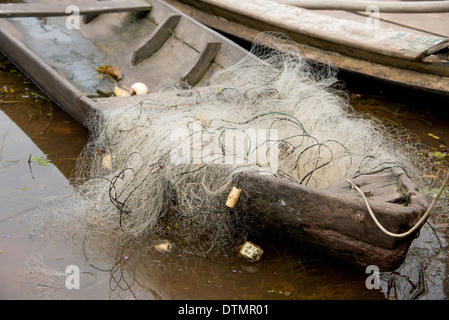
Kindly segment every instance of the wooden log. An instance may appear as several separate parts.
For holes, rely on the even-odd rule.
[[[342,1],[334,0],[274,0],[277,2],[312,10],[333,10],[356,11],[366,11],[368,7],[373,6],[383,13],[436,13],[449,12],[449,1],[411,1],[407,2],[401,1],[371,1],[349,0]]]
[[[42,3],[8,3],[6,4],[0,4],[0,18],[19,17],[39,17],[62,16],[72,15],[74,11],[70,10],[69,4],[59,3],[46,4]],[[150,11],[152,7],[150,4],[143,0],[113,1],[87,2],[82,2],[74,4],[79,10],[78,14],[82,15],[91,14],[99,14],[119,12],[135,12]]]
[[[100,15],[101,14],[92,13],[94,14],[87,14],[83,15],[83,22],[86,24],[90,23],[92,21]],[[106,1],[104,0],[96,0],[99,1]]]
[[[187,74],[180,79],[181,82],[186,82],[188,85],[193,86],[197,84],[205,73],[211,64],[215,57],[222,43],[216,42],[209,42],[204,49],[201,54],[199,58],[195,64]]]
[[[161,48],[161,47],[172,34],[173,36],[174,30],[180,21],[181,15],[174,15],[168,17],[163,23],[159,25],[157,29],[152,32],[148,37],[148,38],[143,40],[140,47],[134,51],[131,63],[132,65],[136,65],[140,63],[149,57],[155,52]]]

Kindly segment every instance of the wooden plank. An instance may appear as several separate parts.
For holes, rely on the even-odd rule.
[[[159,25],[157,29],[152,32],[147,38],[143,40],[140,47],[134,51],[132,58],[131,64],[136,65],[140,63],[149,57],[155,52],[160,49],[169,37],[174,34],[174,31],[180,20],[181,16],[179,15],[174,15],[168,17],[163,23]]]
[[[101,14],[97,14],[93,13],[95,14],[87,14],[83,15],[83,22],[86,24],[90,23],[92,21]],[[99,1],[106,1],[104,0],[96,0]]]
[[[71,15],[74,13],[69,4],[59,3],[46,4],[42,3],[9,3],[5,4],[0,4],[0,18],[21,17],[38,17],[65,16]],[[82,2],[74,4],[79,10],[79,15],[94,14],[99,14],[119,12],[135,12],[150,11],[152,7],[149,3],[143,0],[131,0],[127,1],[106,1]]]
[[[449,49],[449,39],[446,39],[428,48],[427,50],[422,53],[421,59],[425,59],[424,58],[433,54],[437,54],[441,51],[445,51],[445,50]]]
[[[431,14],[405,14],[383,13],[379,13],[378,18],[378,27],[382,29],[392,29],[401,32],[413,33],[419,35],[442,37],[449,37],[449,27],[448,23],[449,19],[449,13]],[[336,18],[344,19],[366,24],[368,18],[374,14],[370,12],[352,12],[333,10],[322,10],[318,11],[312,11]]]
[[[217,42],[209,42],[204,49],[201,54],[199,58],[195,64],[192,68],[186,75],[181,78],[181,82],[185,82],[192,86],[196,85],[201,79],[211,64],[215,57],[219,49],[220,49],[221,43]]]
[[[0,19],[0,40],[1,48],[6,56],[13,57],[14,63],[18,65],[24,73],[38,85],[44,91],[51,97],[69,114],[83,124],[88,115],[89,110],[85,109],[82,103],[73,97],[81,97],[85,94],[73,86],[73,85],[68,79],[46,63],[26,46],[21,40],[24,36],[7,20]]]

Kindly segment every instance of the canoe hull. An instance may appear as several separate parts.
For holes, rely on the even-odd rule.
[[[411,244],[419,230],[403,238],[392,237],[382,232],[373,221],[362,198],[348,183],[340,183],[324,188],[313,188],[274,178],[255,175],[242,180],[242,191],[247,184],[248,190],[259,190],[256,194],[251,195],[254,210],[265,216],[266,226],[270,235],[294,245],[331,257],[364,268],[369,265],[376,265],[381,271],[394,270],[401,265]],[[422,216],[429,206],[428,202],[416,189],[414,185],[401,169],[394,170],[372,175],[358,177],[352,181],[366,192],[375,192],[374,196],[369,197],[369,203],[379,222],[390,232],[399,233],[408,231]]]

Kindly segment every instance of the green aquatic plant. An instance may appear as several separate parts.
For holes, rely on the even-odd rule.
[[[420,193],[421,192],[425,194],[429,195],[433,197],[438,193],[439,189],[435,187],[436,188],[424,188],[420,189]],[[449,198],[449,189],[446,188],[441,194],[440,197],[440,199],[445,199]]]
[[[436,165],[441,165],[445,158],[446,158],[446,154],[440,151],[433,151],[435,152],[430,152],[428,155],[430,160]]]
[[[50,161],[42,157],[32,156],[30,157],[30,161],[31,161],[38,164],[40,166],[48,166],[50,163]]]

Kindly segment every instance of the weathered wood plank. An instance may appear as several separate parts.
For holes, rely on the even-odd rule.
[[[374,12],[353,12],[333,10],[322,10],[318,11],[311,11],[336,18],[349,20],[360,23],[373,23],[372,18],[378,18],[378,27],[382,29],[392,29],[401,32],[413,33],[416,35],[443,37],[449,37],[449,30],[447,30],[447,19],[449,19],[449,13],[433,14],[406,14],[384,13],[380,13],[376,16]]]
[[[201,54],[199,58],[195,64],[187,74],[181,78],[181,82],[185,82],[193,87],[200,80],[211,64],[215,57],[219,49],[220,49],[221,43],[217,42],[209,42],[204,49]]]
[[[402,188],[398,181],[397,175],[392,170],[375,175],[361,176],[353,180],[353,181],[364,193],[368,199],[376,201],[392,203],[406,203],[408,200],[407,188]],[[346,182],[342,182],[328,187],[326,189],[334,193],[345,194],[351,189],[349,184]],[[417,190],[413,190],[415,193]]]
[[[391,28],[400,31],[404,29],[408,32],[431,35],[442,37],[449,37],[449,13],[415,13],[409,14],[389,13],[381,12],[379,15],[379,28]],[[372,15],[372,12],[355,12],[357,13],[340,11],[319,11],[328,15],[333,16],[337,13],[346,14],[348,20],[354,20],[354,16],[360,16],[364,22],[366,21],[366,17]]]
[[[94,14],[87,14],[83,15],[83,22],[86,24],[90,23],[92,21],[100,15],[101,14],[92,13]],[[104,0],[96,0],[99,1],[106,1]]]
[[[434,13],[449,12],[449,2],[445,1],[409,1],[405,2],[391,1],[370,1],[348,0],[343,1],[329,0],[274,0],[277,2],[313,10],[333,10],[356,11],[366,11],[368,6],[375,6],[380,12],[387,13]]]
[[[449,39],[446,39],[430,47],[425,51],[423,52],[421,57],[424,58],[430,55],[438,53],[440,51],[441,51],[445,50],[449,48]]]
[[[174,34],[174,31],[180,20],[181,16],[179,15],[174,15],[167,18],[166,21],[159,25],[157,29],[152,32],[145,40],[144,38],[140,47],[134,51],[131,63],[132,65],[136,65],[140,63],[149,57],[155,52],[160,49],[169,37]]]
[[[65,3],[54,3],[50,4],[38,3],[8,3],[6,4],[0,4],[0,18],[19,17],[39,17],[62,16],[72,15],[74,12],[71,6]],[[79,15],[94,14],[99,14],[119,12],[133,12],[150,11],[152,7],[149,3],[143,0],[131,0],[127,1],[106,1],[82,2],[73,4],[79,11]]]

